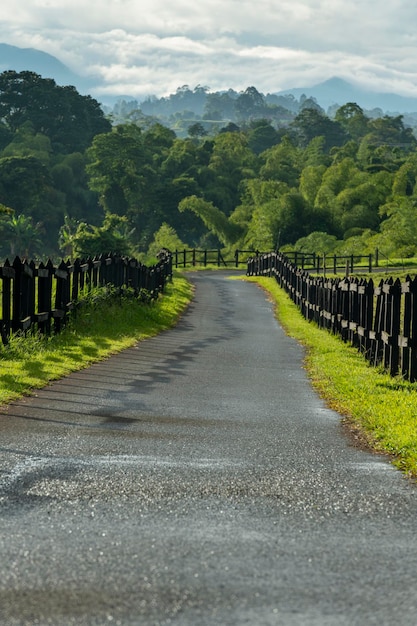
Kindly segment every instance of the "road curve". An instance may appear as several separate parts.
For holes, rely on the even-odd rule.
[[[339,415],[329,410],[313,391],[302,366],[303,349],[284,334],[274,317],[272,305],[257,285],[228,279],[227,272],[203,272],[190,275],[196,287],[194,300],[177,327],[80,372],[74,374],[0,411],[0,625],[95,625],[184,626],[229,625],[272,626],[417,625],[417,490],[387,460],[354,447],[343,431]]]

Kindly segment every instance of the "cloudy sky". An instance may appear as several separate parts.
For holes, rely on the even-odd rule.
[[[98,91],[140,97],[152,94],[160,96],[175,92],[180,85],[207,86],[212,92],[230,87],[239,91],[251,85],[264,93],[297,87],[307,87],[336,76],[375,90],[417,96],[417,14],[413,3],[404,0],[237,0],[88,0],[19,0],[13,2],[3,0],[0,9],[0,43],[40,49],[55,56],[73,71],[83,76],[94,76]]]

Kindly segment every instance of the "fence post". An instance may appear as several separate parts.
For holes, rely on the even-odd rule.
[[[13,284],[13,294],[12,321],[12,332],[18,332],[20,325],[21,314],[22,290],[22,263],[19,257],[16,257],[13,262],[13,266],[15,273]]]
[[[411,348],[410,347],[409,366],[409,372],[408,377],[411,383],[417,381],[417,275],[410,284],[411,298],[411,303],[410,307],[411,311],[411,319],[412,321],[409,333]]]
[[[14,268],[10,266],[10,262],[7,258],[4,265],[1,269],[2,283],[2,315],[1,336],[4,346],[8,343],[10,335],[12,329],[11,325],[12,319],[11,315],[12,295],[12,280],[14,280],[15,274]]]
[[[50,313],[52,309],[52,288],[53,266],[52,261],[49,259],[46,266],[41,262],[37,270],[38,280],[38,303],[37,308],[38,312],[37,319],[40,332],[44,334],[50,334],[51,324],[51,320]]]
[[[399,279],[397,278],[390,290],[389,299],[390,308],[388,332],[390,336],[389,339],[389,369],[391,376],[395,376],[398,372],[399,368],[399,346],[400,324],[401,298],[401,284]]]

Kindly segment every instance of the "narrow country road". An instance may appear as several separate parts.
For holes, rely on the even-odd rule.
[[[202,272],[191,275],[196,287],[195,299],[177,327],[88,369],[72,375],[0,411],[0,625],[34,625],[241,626],[318,626],[417,625],[417,488],[383,458],[355,448],[341,426],[340,417],[325,406],[312,389],[302,367],[303,349],[284,334],[274,317],[271,303],[256,285],[228,279],[225,272]]]

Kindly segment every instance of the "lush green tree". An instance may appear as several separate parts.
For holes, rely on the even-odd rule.
[[[13,132],[28,122],[32,124],[35,132],[46,136],[50,139],[53,150],[62,153],[69,152],[82,151],[88,147],[96,134],[110,131],[111,127],[98,102],[89,96],[81,96],[74,87],[60,87],[51,79],[45,79],[36,73],[27,71],[20,73],[10,70],[0,74],[0,118],[9,130]]]
[[[39,160],[43,165],[47,166],[50,164],[52,151],[51,143],[48,137],[40,133],[36,133],[31,122],[27,122],[17,129],[12,139],[8,145],[3,148],[2,157],[33,157]]]
[[[264,251],[278,248],[283,245],[294,242],[305,234],[305,203],[303,197],[296,191],[290,190],[274,199],[256,205],[253,212],[246,237],[246,244],[251,247],[262,248]]]
[[[207,131],[201,122],[195,122],[195,123],[189,126],[188,129],[188,134],[189,136],[194,138],[199,137],[203,137],[208,135]]]
[[[99,194],[100,201],[106,211],[120,215],[126,215],[136,206],[141,207],[145,204],[154,173],[143,142],[142,132],[138,127],[131,125],[123,125],[115,128],[112,133],[108,133],[97,135],[87,153],[89,160],[86,169],[89,179],[89,185],[91,189]]]
[[[129,256],[133,253],[132,237],[133,233],[126,218],[118,215],[107,213],[101,226],[96,226],[90,225],[84,222],[79,223],[75,232],[72,238],[73,253],[75,257],[85,258],[97,256],[101,254],[111,253]]]
[[[50,178],[48,170],[39,160],[31,156],[23,157],[6,157],[0,158],[0,200],[9,206],[19,214],[25,213],[29,215],[35,214],[45,192],[50,185]]]
[[[191,196],[181,201],[178,208],[180,212],[187,211],[191,211],[198,215],[210,231],[217,236],[220,241],[225,245],[234,244],[242,233],[240,226],[227,218],[225,214],[210,202],[196,196]]]
[[[332,160],[330,156],[326,153],[325,148],[325,138],[322,136],[317,136],[312,139],[306,147],[303,152],[303,167],[314,166],[319,166],[323,165],[328,166],[331,164]]]
[[[371,120],[368,124],[368,132],[361,140],[358,151],[358,159],[360,163],[370,171],[378,171],[382,170],[395,171],[402,165],[405,156],[415,151],[417,145],[417,141],[411,128],[405,128],[402,115],[394,117],[386,116]]]
[[[17,215],[13,213],[1,217],[0,222],[0,229],[2,244],[2,251],[4,255],[10,254],[11,257],[19,256],[29,259],[35,258],[43,250],[41,234],[44,226],[40,223],[34,223],[32,218],[21,214]]]
[[[198,170],[200,158],[200,150],[197,144],[193,141],[189,139],[177,139],[172,144],[165,159],[161,164],[161,173],[164,178],[175,178],[186,175],[195,178],[198,174]]]
[[[380,211],[383,220],[380,227],[380,235],[377,241],[380,248],[386,255],[401,256],[414,256],[417,252],[417,198],[400,196],[394,198],[386,204],[381,206]]]
[[[416,185],[417,181],[417,155],[413,152],[394,174],[392,189],[393,195],[398,196],[402,195],[407,196],[416,195],[417,191]]]
[[[230,132],[235,133],[239,133],[242,131],[241,130],[240,126],[239,126],[233,122],[228,122],[228,124],[220,129],[219,133],[226,133]]]
[[[263,95],[259,93],[255,87],[249,86],[244,92],[240,93],[235,102],[235,111],[238,119],[245,120],[256,117],[262,117],[265,113],[265,100]]]
[[[221,133],[215,137],[208,167],[208,174],[212,175],[207,181],[204,190],[204,195],[207,200],[212,202],[222,211],[229,216],[240,202],[240,188],[243,180],[254,177],[258,166],[256,157],[248,146],[246,136],[242,133]]]
[[[262,165],[260,169],[260,178],[267,180],[274,180],[284,182],[290,187],[298,187],[299,178],[302,170],[302,153],[292,142],[289,137],[285,136],[280,144],[276,145],[262,153],[261,158]]]
[[[333,235],[328,234],[327,232],[313,231],[306,236],[297,240],[294,246],[294,250],[308,254],[313,253],[324,255],[334,253],[338,244],[337,238]]]
[[[258,155],[280,142],[280,135],[268,120],[264,119],[251,121],[247,135],[248,137],[248,146],[254,153]]]
[[[347,158],[355,161],[357,160],[357,155],[359,148],[359,146],[357,142],[353,140],[348,140],[344,145],[332,147],[329,153],[333,164],[339,163],[340,162]]]
[[[347,136],[354,140],[359,141],[367,134],[369,119],[364,113],[363,109],[355,103],[350,102],[340,107],[336,112],[335,117],[335,121],[339,123],[346,132]]]
[[[364,228],[377,229],[380,221],[379,214],[379,207],[385,203],[391,191],[392,176],[386,172],[381,172],[374,174],[367,174],[362,182],[354,186],[349,186],[339,193],[335,199],[334,210],[343,232],[347,231],[353,228]]]
[[[303,168],[300,177],[299,189],[305,200],[311,207],[315,206],[316,197],[322,183],[323,177],[327,169],[325,165],[311,166],[313,165],[308,165]]]
[[[324,113],[312,108],[305,108],[296,116],[290,127],[296,139],[298,145],[304,148],[316,137],[324,136],[324,148],[327,153],[333,146],[341,146],[346,140],[345,131],[339,122],[331,120]]]
[[[356,229],[356,233],[339,242],[335,252],[339,255],[345,256],[346,255],[360,255],[365,256],[370,254],[374,254],[381,240],[381,236],[370,229]]]
[[[217,92],[213,93],[208,93],[206,97],[206,101],[204,110],[203,119],[210,120],[216,120],[231,119],[234,117],[235,101],[232,92]]]
[[[176,135],[174,131],[159,123],[157,123],[150,126],[144,131],[142,131],[142,140],[144,149],[148,151],[148,155],[152,157],[152,161],[154,164],[161,163],[167,156],[176,139]]]
[[[276,231],[275,225],[279,218],[279,205],[278,201],[271,201],[261,205],[258,205],[253,209],[244,242],[245,248],[256,249],[265,252],[278,248],[280,243],[277,239],[280,235]]]
[[[86,171],[87,159],[85,154],[77,153],[73,153],[61,157],[50,169],[54,189],[63,196],[64,213],[77,220],[85,220],[89,223],[99,225],[103,218],[103,210],[98,201],[97,193],[89,189],[88,178]]]
[[[166,249],[172,252],[176,250],[183,250],[188,247],[179,237],[174,228],[164,222],[155,234],[153,240],[148,249],[148,256],[153,257],[157,257],[157,255],[162,249]]]

